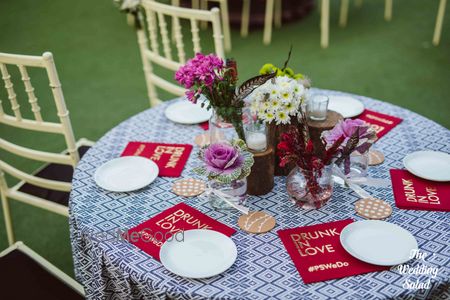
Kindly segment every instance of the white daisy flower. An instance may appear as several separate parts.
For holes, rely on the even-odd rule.
[[[277,125],[282,124],[288,124],[290,120],[290,118],[286,112],[282,111],[278,111],[276,115],[276,123]]]
[[[270,123],[275,119],[275,115],[271,112],[268,112],[264,114],[263,119],[265,122]]]
[[[283,110],[288,113],[287,114],[291,115],[295,115],[297,111],[298,106],[297,106],[292,103],[288,103],[284,105]]]

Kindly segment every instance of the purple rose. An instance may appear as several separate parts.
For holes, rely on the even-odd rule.
[[[206,168],[208,171],[220,173],[225,174],[229,174],[242,166],[244,162],[244,157],[240,153],[238,149],[227,143],[212,143],[204,152],[204,160],[206,164]]]

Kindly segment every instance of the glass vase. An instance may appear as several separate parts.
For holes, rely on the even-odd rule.
[[[332,165],[327,165],[320,172],[314,171],[304,170],[297,166],[291,171],[287,177],[287,191],[289,196],[289,200],[296,205],[305,209],[310,209],[319,208],[326,204],[331,197],[333,190],[332,169]]]
[[[232,196],[237,200],[233,201],[236,204],[245,206],[247,198],[247,179],[245,178],[239,180],[235,180],[230,183],[224,183],[214,180],[209,181],[208,184],[211,189],[219,191],[230,196]],[[214,193],[210,193],[209,198],[210,205],[217,210],[228,210],[235,209],[220,197]]]
[[[368,164],[369,160],[368,151],[363,154],[361,154],[358,152],[354,151],[350,156],[350,164],[348,169],[346,170],[344,162],[339,165],[340,170],[346,175],[347,178],[367,177]]]
[[[230,142],[235,139],[239,138],[237,131],[233,123],[228,120],[226,120],[221,116],[214,110],[209,121],[209,129],[210,141],[211,143],[222,142]]]

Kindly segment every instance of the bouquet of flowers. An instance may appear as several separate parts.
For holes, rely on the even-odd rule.
[[[254,162],[253,155],[247,151],[245,144],[242,140],[235,140],[232,144],[224,142],[218,143],[213,143],[208,146],[202,148],[199,153],[199,158],[205,164],[193,170],[200,175],[206,175],[209,180],[214,180],[228,184],[236,180],[244,179],[250,174],[251,168]]]
[[[300,73],[296,74],[291,68],[287,67],[292,51],[292,46],[287,59],[284,64],[283,68],[279,68],[271,64],[265,64],[260,70],[261,77],[268,74],[274,74],[277,76],[259,87],[253,92],[250,106],[253,113],[257,115],[258,119],[268,124],[273,122],[277,125],[291,123],[291,117],[297,116],[307,96],[308,90],[311,86],[310,80]]]
[[[327,149],[332,148],[336,141],[343,138],[343,141],[338,149],[339,155],[335,162],[339,166],[344,165],[344,174],[350,174],[350,155],[355,151],[359,154],[363,154],[367,152],[372,145],[377,139],[376,133],[374,129],[363,121],[358,119],[354,120],[350,119],[345,119],[347,120],[340,121],[333,129],[322,133],[321,137]]]
[[[323,191],[323,187],[319,184],[319,180],[325,167],[335,163],[340,166],[343,162],[346,171],[350,169],[350,156],[353,151],[357,151],[363,153],[367,151],[376,139],[375,131],[362,121],[349,119],[339,122],[333,129],[322,134],[322,141],[326,150],[317,154],[312,141],[309,136],[307,121],[305,112],[300,109],[299,116],[299,126],[290,126],[289,130],[281,136],[281,141],[277,146],[280,159],[280,165],[283,166],[289,163],[295,163],[303,174],[306,181],[306,186],[307,194],[311,195],[313,199],[319,200]]]
[[[288,131],[282,134],[281,141],[277,146],[280,159],[280,166],[284,166],[289,163],[295,163],[299,168],[306,180],[306,195],[310,194],[313,199],[318,200],[322,192],[322,188],[319,182],[319,178],[322,177],[322,173],[325,166],[332,164],[334,159],[339,155],[339,149],[346,138],[342,136],[336,139],[332,145],[319,157],[315,152],[314,145],[312,141],[309,137],[306,119],[303,112],[302,113],[303,118],[298,127],[291,125]]]
[[[175,79],[187,89],[186,94],[189,101],[195,103],[202,94],[210,101],[206,109],[214,108],[217,114],[229,122],[233,124],[240,139],[245,140],[244,132],[242,122],[242,109],[244,105],[244,98],[260,85],[264,83],[269,79],[275,76],[274,74],[261,75],[250,79],[245,82],[237,89],[238,76],[236,61],[232,59],[228,59],[226,63],[220,58],[213,54],[205,55],[198,52],[194,58],[190,60],[176,72]]]
[[[307,89],[296,80],[284,75],[285,76],[276,77],[268,81],[259,87],[253,92],[250,106],[253,113],[255,113],[259,119],[266,123],[275,122],[277,125],[282,124],[290,124],[291,116],[297,116],[301,105],[306,97]]]

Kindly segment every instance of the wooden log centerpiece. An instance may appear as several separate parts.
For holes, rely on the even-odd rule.
[[[320,156],[325,150],[325,146],[321,140],[321,135],[323,131],[331,130],[339,121],[343,119],[342,115],[332,110],[328,110],[326,119],[322,121],[316,121],[308,118],[308,125],[310,137],[313,142],[314,147],[315,151],[315,154]]]
[[[263,195],[269,193],[273,189],[274,185],[274,150],[272,147],[268,147],[264,152],[249,151],[253,153],[254,163],[251,169],[251,173],[247,178],[247,193],[250,195]]]

